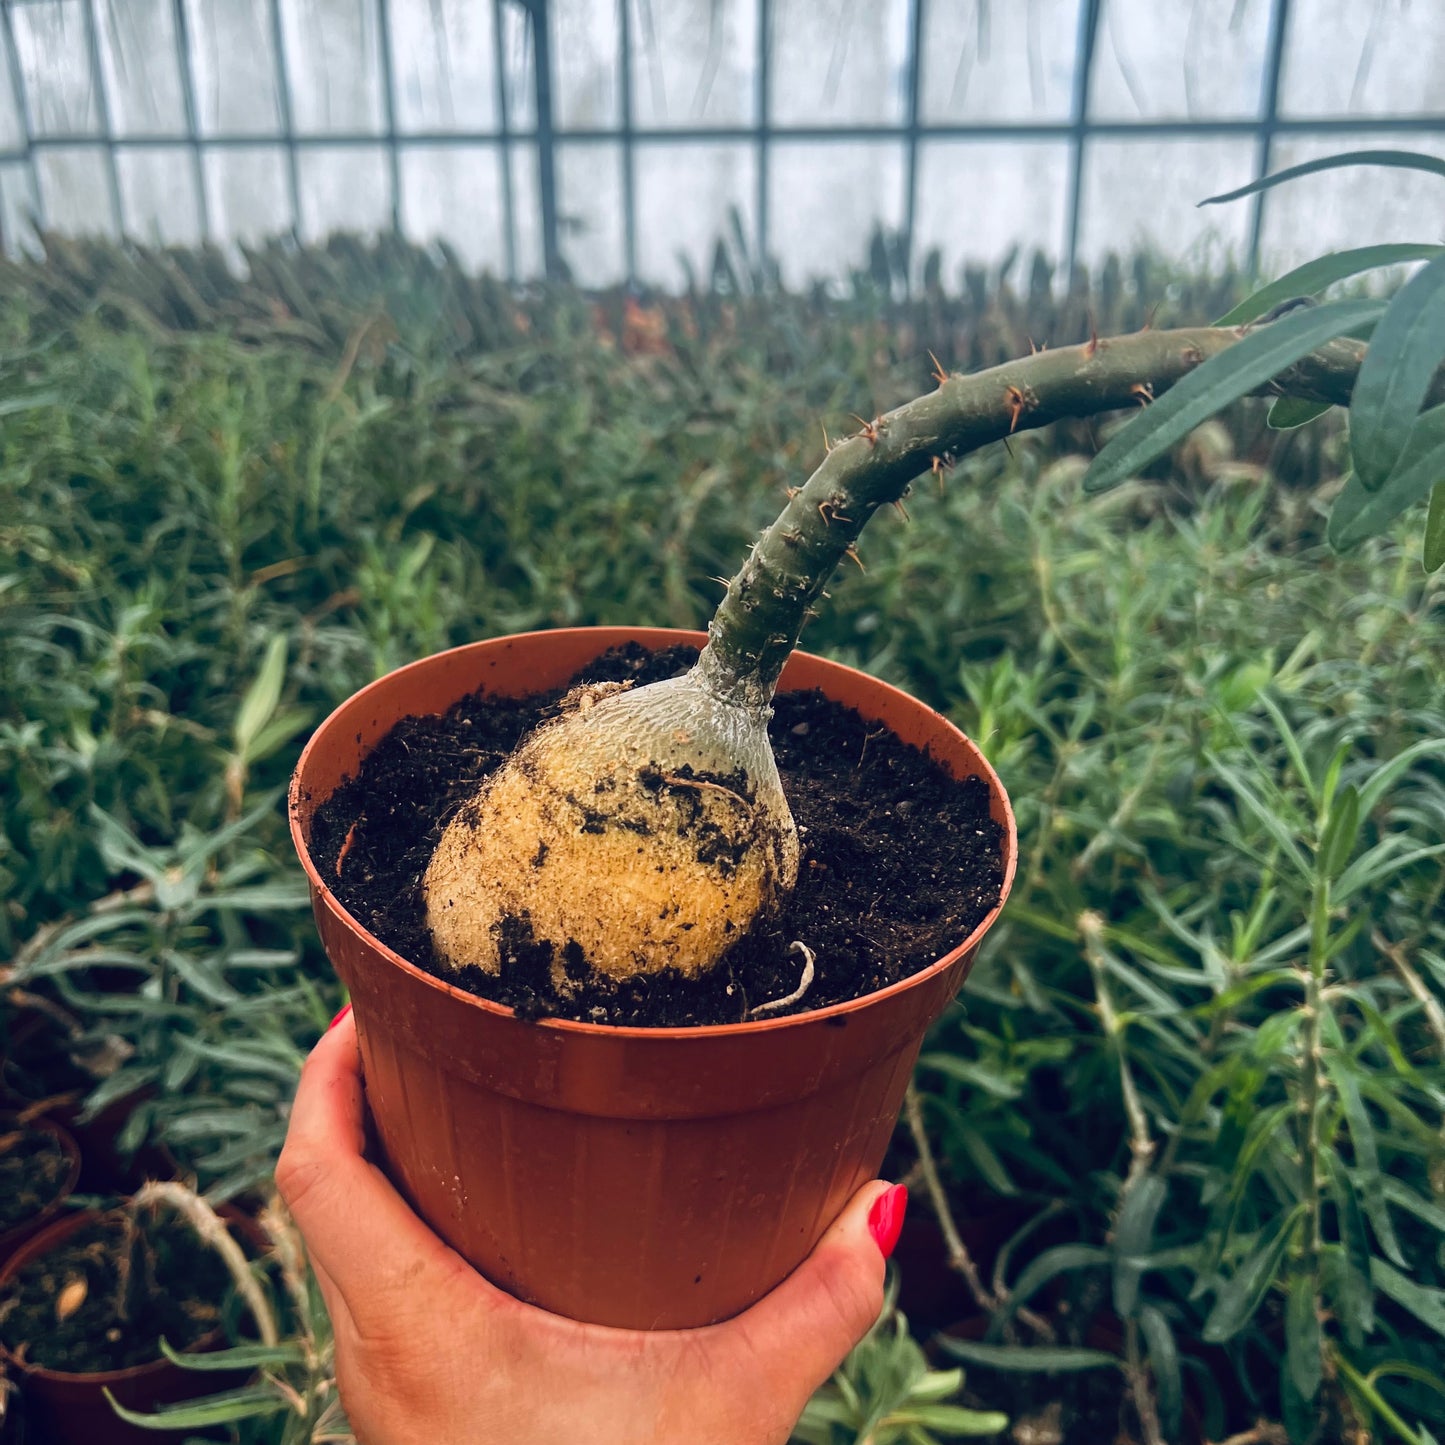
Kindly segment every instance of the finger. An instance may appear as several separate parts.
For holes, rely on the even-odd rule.
[[[364,1157],[366,1134],[361,1059],[354,1018],[349,1016],[325,1034],[306,1061],[290,1117],[286,1142],[277,1165],[276,1181],[311,1254],[353,1314],[372,1314],[392,1288],[414,1288],[423,1277],[434,1287],[466,1274],[482,1295],[498,1294],[417,1217],[380,1170]]]
[[[727,1343],[746,1351],[753,1368],[765,1371],[778,1398],[795,1400],[799,1409],[874,1324],[882,1308],[886,1267],[883,1247],[891,1248],[897,1234],[886,1219],[873,1223],[882,1225],[883,1243],[870,1226],[870,1213],[893,1187],[877,1180],[860,1188],[808,1257],[781,1284],[739,1317],[715,1328]],[[901,1223],[901,1196],[893,1196],[890,1213]]]

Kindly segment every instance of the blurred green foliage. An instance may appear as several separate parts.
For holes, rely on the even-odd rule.
[[[1282,433],[1250,402],[1200,429],[1145,483],[1086,500],[1078,478],[1113,423],[1056,427],[973,457],[874,524],[803,644],[889,678],[946,712],[981,742],[1011,792],[1020,822],[1020,878],[964,996],[930,1037],[917,1079],[939,1179],[960,1222],[1004,1200],[1025,1227],[978,1302],[956,1281],[957,1313],[986,1316],[961,1407],[1003,1404],[1006,1379],[1099,1367],[1089,1326],[1107,1323],[1131,1431],[1200,1422],[1213,1439],[1265,1415],[1302,1441],[1360,1428],[1409,1441],[1445,1437],[1445,1399],[1429,1379],[1445,1347],[1445,801],[1442,582],[1421,572],[1419,537],[1380,538],[1343,557],[1325,545],[1324,504],[1340,488],[1349,448],[1330,418]],[[307,729],[361,684],[411,658],[483,636],[579,622],[701,625],[748,544],[820,457],[825,436],[927,389],[931,361],[967,367],[1087,334],[1218,316],[1243,294],[1238,282],[1172,276],[1143,259],[1056,294],[1044,267],[896,300],[883,256],[840,297],[754,295],[741,266],[683,300],[511,291],[394,244],[256,253],[244,284],[212,258],[55,243],[45,264],[4,267],[0,292],[0,941],[10,987],[47,993],[111,1051],[90,1109],[133,1097],[126,1142],[166,1141],[219,1199],[265,1182],[301,1057],[340,999],[314,938],[280,796]],[[817,1439],[909,1399],[922,1367],[884,1326],[812,1417]]]

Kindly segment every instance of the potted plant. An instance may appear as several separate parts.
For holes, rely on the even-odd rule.
[[[879,1163],[924,1031],[954,992],[1007,893],[1015,845],[1007,798],[978,752],[943,719],[890,687],[792,650],[829,577],[879,506],[901,502],[916,477],[945,474],[958,456],[1027,428],[1128,407],[1144,410],[1101,451],[1086,485],[1098,489],[1135,475],[1205,418],[1247,393],[1285,398],[1275,420],[1289,426],[1353,398],[1358,471],[1336,504],[1330,534],[1342,546],[1383,527],[1438,479],[1445,425],[1437,355],[1391,342],[1370,351],[1352,332],[1401,329],[1439,287],[1445,264],[1434,259],[1389,308],[1370,300],[1274,305],[1374,265],[1410,258],[1378,247],[1301,267],[1213,327],[1138,333],[1035,354],[968,377],[936,371],[937,390],[868,423],[829,451],[729,583],[696,665],[681,677],[637,687],[584,685],[440,820],[415,870],[436,959],[404,957],[361,925],[333,888],[365,817],[364,802],[322,851],[316,818],[401,718],[445,713],[477,694],[503,700],[562,686],[611,645],[667,646],[684,635],[651,629],[583,629],[499,639],[448,652],[392,673],[342,704],[306,747],[292,783],[291,820],[323,940],[354,1001],[371,1107],[385,1164],[421,1215],[490,1278],[545,1307],[602,1323],[659,1328],[701,1324],[744,1308],[801,1260],[847,1196]],[[780,915],[806,857],[765,734],[774,697],[815,688],[932,758],[953,780],[981,779],[998,845],[991,863],[999,884],[988,908],[926,966],[854,998],[810,1010],[797,993],[815,973],[816,951],[796,938],[800,985],[766,1015],[656,1028],[533,1016],[473,991],[529,962],[561,1001],[632,988],[659,975],[714,980],[741,940]]]
[[[25,1112],[0,1115],[0,1264],[56,1215],[73,1190],[80,1175],[80,1152],[69,1134],[51,1120]]]
[[[276,1345],[276,1324],[247,1258],[265,1244],[256,1226],[232,1210],[216,1214],[204,1200],[177,1183],[150,1184],[113,1210],[79,1210],[55,1220],[21,1247],[0,1270],[0,1358],[22,1388],[29,1422],[54,1445],[127,1445],[131,1442],[182,1438],[182,1434],[147,1429],[123,1419],[113,1406],[135,1413],[210,1393],[216,1386],[243,1383],[248,1370],[190,1374],[171,1356],[216,1350],[225,1340],[223,1301],[232,1288],[258,1324],[264,1346]]]

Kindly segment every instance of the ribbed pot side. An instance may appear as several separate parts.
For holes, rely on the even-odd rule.
[[[309,878],[320,938],[353,999],[371,1108],[387,1172],[423,1218],[487,1277],[516,1295],[557,1313],[608,1325],[655,1329],[699,1326],[734,1315],[774,1286],[801,1261],[856,1188],[876,1175],[924,1034],[959,989],[997,907],[960,946],[908,980],[863,998],[799,1016],[739,1025],[654,1030],[517,1019],[512,1010],[448,986],[399,957],[360,927],[323,883],[307,848],[312,814],[402,716],[440,712],[475,690],[512,697],[560,686],[600,653],[630,640],[652,649],[705,639],[681,630],[609,627],[524,634],[462,647],[402,668],[360,691],[328,718],[302,753],[290,790],[292,837]],[[954,777],[981,775],[990,788],[992,817],[1004,827],[1004,899],[1015,871],[1016,834],[1009,802],[993,770],[960,731],[918,701],[860,672],[805,654],[794,654],[782,676],[781,691],[817,688],[932,754]]]

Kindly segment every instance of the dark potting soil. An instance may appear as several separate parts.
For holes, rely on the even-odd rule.
[[[670,970],[621,983],[593,976],[565,1001],[551,990],[551,947],[534,943],[523,924],[504,943],[502,972],[494,976],[472,966],[457,974],[435,958],[421,898],[421,878],[447,821],[532,727],[553,713],[567,688],[519,700],[473,695],[441,715],[403,719],[366,758],[358,775],[340,786],[314,814],[310,854],[345,908],[377,938],[422,968],[531,1017],[555,1016],[617,1025],[676,1026],[741,1022],[755,1006],[793,993],[803,966],[795,939],[814,952],[816,979],[800,1003],[767,1017],[806,1011],[865,995],[915,973],[961,942],[996,904],[1002,885],[1002,828],[989,817],[987,786],[977,778],[958,783],[926,755],[818,692],[778,694],[769,736],[803,844],[799,883],[780,916],[753,929],[708,976],[690,980]],[[572,682],[630,681],[642,684],[680,674],[696,661],[696,648],[678,647],[653,654],[631,643],[589,664]]]
[[[70,1163],[59,1140],[46,1130],[0,1121],[0,1234],[34,1218],[57,1198],[69,1173]]]
[[[229,1278],[222,1261],[183,1223],[168,1214],[156,1218],[143,1214],[133,1235],[128,1235],[124,1214],[107,1214],[76,1230],[49,1252],[25,1265],[0,1298],[0,1339],[13,1352],[32,1363],[67,1372],[88,1373],[126,1368],[161,1358],[159,1339],[182,1351],[218,1327]]]

